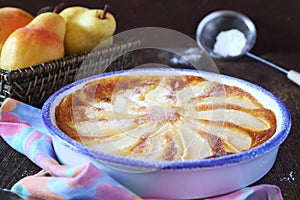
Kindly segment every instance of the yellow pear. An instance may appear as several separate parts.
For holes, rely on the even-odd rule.
[[[66,24],[63,18],[59,15],[55,13],[51,12],[47,12],[41,14],[36,17],[27,25],[14,31],[7,39],[4,44],[1,54],[1,68],[8,70],[12,70],[24,68],[64,57],[64,44],[63,42],[66,30]]]
[[[8,36],[14,31],[19,28],[27,25],[34,17],[29,13],[24,10],[18,8],[12,7],[4,7],[0,8],[0,53],[2,48],[2,47]]]
[[[109,37],[113,35],[116,29],[116,21],[114,17],[111,13],[108,13],[106,9],[90,9],[83,7],[77,6],[72,7],[65,8],[62,12],[58,13],[65,19],[67,27],[65,37],[65,48],[66,54],[71,55],[78,54],[91,51],[94,48],[100,43]]]

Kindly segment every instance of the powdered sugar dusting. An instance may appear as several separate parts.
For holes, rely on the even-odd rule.
[[[244,34],[240,31],[236,29],[231,29],[226,31],[222,31],[217,35],[216,40],[216,42],[213,49],[213,52],[223,57],[233,56],[237,56],[241,54],[245,46],[247,41]]]

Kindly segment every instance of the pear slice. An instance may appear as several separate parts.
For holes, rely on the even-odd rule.
[[[194,110],[190,110],[187,112],[183,113],[183,117],[187,117],[189,118],[206,120],[218,122],[227,122],[232,123],[238,126],[252,130],[259,131],[264,130],[269,128],[269,126],[255,116],[251,115],[251,114],[244,111],[237,110],[221,109],[214,109],[212,110],[198,111]]]
[[[206,96],[209,91],[216,85],[216,83],[207,81],[203,81],[194,85],[192,85],[185,87],[181,90],[177,91],[176,96],[178,106],[179,105],[183,105],[188,102],[197,97],[199,97]]]
[[[167,87],[166,83],[162,80],[159,84],[145,95],[145,97],[144,102],[152,106],[158,105],[164,107],[168,106],[169,107],[173,106],[175,103],[174,99],[175,97],[175,93],[171,90],[172,89]]]
[[[132,149],[131,153],[127,155],[128,157],[133,158],[145,160],[174,160],[179,159],[182,153],[182,150],[181,143],[178,137],[173,136],[178,134],[173,131],[175,131],[174,126],[169,123],[165,123],[167,124],[162,125],[158,131],[154,132],[154,134],[150,135],[140,144],[133,149]]]
[[[125,155],[129,154],[134,147],[140,144],[141,141],[149,135],[156,132],[159,128],[158,124],[156,123],[150,122],[152,123],[147,123],[130,130],[122,132],[122,133],[96,141],[90,141],[82,142],[95,150],[107,153],[110,153],[118,155]]]
[[[199,120],[189,119],[185,122],[189,124],[189,127],[192,127],[202,132],[204,132],[215,136],[220,138],[225,142],[231,145],[233,150],[234,149],[235,149],[240,152],[250,148],[252,144],[252,139],[250,135],[244,130],[236,126],[224,123],[219,123],[203,120]]]
[[[189,109],[189,107],[198,107],[198,110],[200,110],[204,108],[213,107],[220,107],[233,106],[242,108],[247,109],[255,109],[263,107],[261,105],[249,100],[250,99],[245,98],[241,98],[237,96],[227,97],[223,96],[213,97],[215,96],[211,97],[207,97],[199,99],[195,99],[191,100],[188,104],[183,104],[184,108]]]
[[[184,150],[182,154],[181,160],[197,160],[205,158],[213,155],[213,152],[211,147],[207,140],[198,134],[191,128],[187,125],[184,125],[180,130],[181,139],[183,144],[183,150]]]
[[[123,119],[125,120],[104,120],[86,121],[79,123],[78,122],[74,128],[75,129],[79,132],[81,137],[85,138],[86,137],[92,137],[103,138],[119,134],[125,131],[132,129],[136,127],[136,123],[135,123],[131,120]]]

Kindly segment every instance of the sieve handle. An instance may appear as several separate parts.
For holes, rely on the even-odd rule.
[[[288,70],[287,76],[288,78],[299,86],[300,86],[300,73],[296,71],[292,70],[290,70],[289,72]]]
[[[249,52],[246,53],[247,56],[252,58],[265,64],[270,66],[271,67],[272,67],[286,74],[289,72],[285,69],[271,62],[264,59]]]
[[[300,73],[294,70],[289,70],[289,71],[279,66],[264,59],[251,53],[247,52],[246,54],[247,56],[252,58],[263,63],[268,65],[286,74],[287,74],[288,79],[289,79],[295,83],[299,86],[300,86]]]

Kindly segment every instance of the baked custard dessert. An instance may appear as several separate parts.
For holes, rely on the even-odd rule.
[[[196,160],[223,156],[240,152],[247,150],[263,143],[271,137],[276,131],[276,117],[272,111],[263,107],[261,103],[245,90],[235,86],[231,86],[208,80],[198,76],[188,75],[117,75],[90,82],[81,88],[65,97],[55,109],[56,125],[68,136],[93,149],[110,154],[145,160]]]

